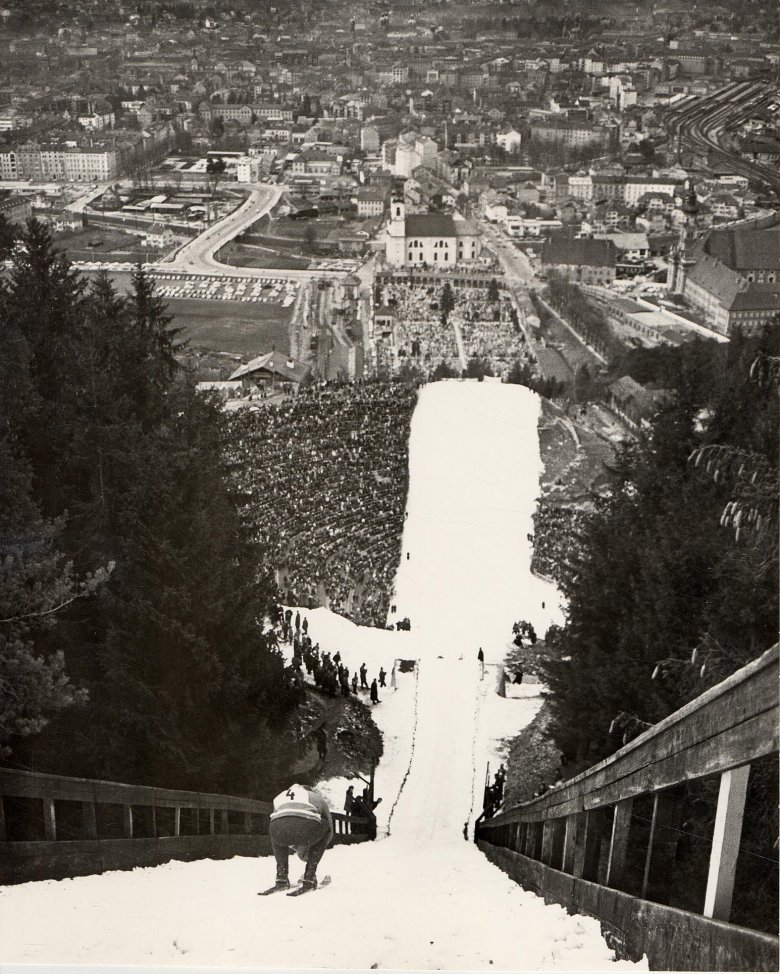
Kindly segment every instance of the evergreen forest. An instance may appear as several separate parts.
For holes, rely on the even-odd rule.
[[[268,628],[278,612],[274,579],[261,568],[264,560],[242,527],[224,461],[227,431],[221,408],[195,392],[194,384],[177,364],[178,336],[148,277],[139,270],[126,297],[103,275],[87,285],[55,250],[47,227],[31,220],[10,273],[0,286],[0,620],[0,752],[9,767],[146,784],[268,797],[298,751],[298,737],[289,718],[301,696]]]

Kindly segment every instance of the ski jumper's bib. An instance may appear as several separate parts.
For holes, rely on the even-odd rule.
[[[308,790],[302,786],[294,784],[288,790],[277,795],[273,802],[273,811],[270,816],[271,822],[287,817],[294,817],[313,821],[320,825],[322,821],[322,814],[314,802]]]

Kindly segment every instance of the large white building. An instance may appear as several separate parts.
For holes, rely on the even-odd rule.
[[[422,165],[435,172],[437,164],[439,152],[437,143],[428,136],[421,136],[413,132],[401,133],[397,140],[387,140],[382,146],[383,160],[383,168],[387,169],[400,178],[409,178],[415,169]]]
[[[119,153],[113,148],[86,148],[30,145],[0,151],[0,179],[13,179],[89,181],[95,180],[104,181],[115,178],[119,172]]]
[[[450,268],[478,259],[481,249],[479,230],[471,223],[459,215],[425,214],[406,215],[404,203],[395,198],[391,204],[391,217],[387,232],[386,257],[389,264],[400,267],[409,266],[432,268]]]

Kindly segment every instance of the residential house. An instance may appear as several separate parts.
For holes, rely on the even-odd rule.
[[[605,284],[615,279],[617,252],[612,240],[574,239],[553,236],[546,241],[542,249],[541,262],[546,269],[560,273],[569,280],[592,284]]]

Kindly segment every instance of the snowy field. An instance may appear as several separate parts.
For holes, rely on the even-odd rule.
[[[538,685],[509,686],[506,700],[495,693],[496,676],[517,619],[529,619],[540,633],[562,616],[556,589],[531,576],[529,542],[540,471],[536,426],[540,400],[521,386],[453,381],[425,386],[413,418],[410,448],[410,493],[392,619],[410,617],[410,633],[362,629],[323,609],[307,611],[311,638],[327,651],[339,650],[351,672],[365,662],[371,676],[382,666],[390,673],[395,659],[418,659],[417,668],[383,690],[373,714],[384,735],[385,753],[376,775],[378,841],[326,851],[318,872],[334,879],[330,885],[295,901],[282,896],[257,899],[256,892],[274,881],[273,859],[238,858],[219,862],[171,863],[157,868],[0,888],[0,972],[9,974],[17,964],[126,965],[272,969],[293,968],[439,970],[604,970],[638,965],[615,962],[593,919],[571,916],[516,885],[487,861],[464,832],[480,811],[486,761],[494,769],[503,758],[502,741],[530,722],[540,705]],[[337,809],[342,807],[346,780],[320,783]],[[482,646],[488,665],[482,680],[476,654]]]

